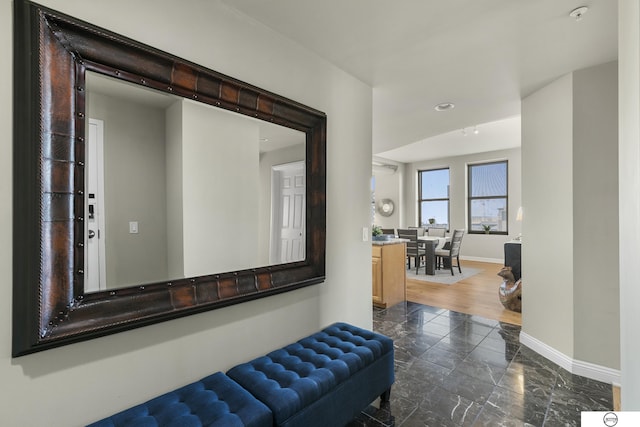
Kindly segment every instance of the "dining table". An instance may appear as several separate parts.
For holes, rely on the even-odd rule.
[[[418,241],[424,245],[425,251],[425,271],[427,275],[435,275],[436,266],[435,259],[435,252],[436,248],[443,247],[446,241],[450,241],[450,237],[438,237],[425,235],[418,237]]]

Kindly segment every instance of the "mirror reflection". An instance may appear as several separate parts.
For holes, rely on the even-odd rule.
[[[266,122],[91,72],[86,73],[86,92],[87,142],[85,187],[85,292],[92,292],[303,260],[305,255],[305,133]]]

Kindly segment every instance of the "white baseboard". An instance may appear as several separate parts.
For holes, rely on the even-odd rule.
[[[578,360],[574,360],[573,371],[571,373],[607,383],[620,387],[621,385],[621,371],[588,362]]]
[[[504,260],[502,259],[488,258],[479,257],[467,256],[460,256],[460,260],[465,260],[483,262],[500,264],[504,265]]]
[[[551,347],[539,340],[521,331],[520,336],[520,343],[546,358],[557,364],[566,370],[574,374],[614,385],[619,386],[621,382],[621,372],[618,370],[574,359]]]

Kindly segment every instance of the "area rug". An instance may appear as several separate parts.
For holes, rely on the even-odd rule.
[[[444,269],[436,270],[435,275],[428,275],[424,274],[424,268],[420,268],[420,274],[416,275],[415,268],[407,271],[407,279],[410,280],[424,281],[449,285],[453,284],[457,282],[475,275],[484,270],[475,268],[463,267],[461,275],[454,266],[454,274],[452,277],[450,269]]]

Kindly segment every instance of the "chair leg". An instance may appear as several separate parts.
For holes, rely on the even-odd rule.
[[[462,274],[461,269],[459,258],[459,255],[457,258],[457,264],[460,274]]]
[[[454,274],[453,265],[453,261],[452,257],[449,257],[449,261],[451,272],[452,277]]]

